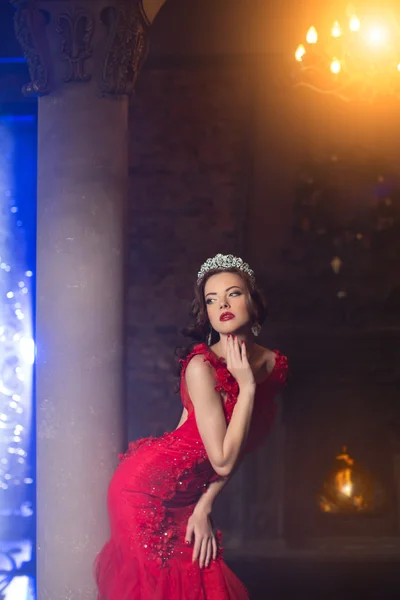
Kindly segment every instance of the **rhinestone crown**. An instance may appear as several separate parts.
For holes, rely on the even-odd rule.
[[[230,254],[228,255],[218,254],[212,258],[208,258],[202,265],[198,274],[197,285],[201,282],[204,276],[208,271],[218,269],[222,270],[230,268],[236,268],[246,273],[254,284],[255,280],[254,271],[250,268],[248,264],[243,261],[240,257],[236,257]]]

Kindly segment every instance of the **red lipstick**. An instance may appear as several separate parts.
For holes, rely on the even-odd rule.
[[[226,312],[222,313],[219,320],[222,321],[227,321],[232,319],[236,317],[235,316],[233,313],[229,312]]]

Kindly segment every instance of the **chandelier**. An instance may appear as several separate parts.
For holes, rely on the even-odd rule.
[[[400,96],[400,28],[391,12],[382,10],[374,11],[357,12],[353,6],[349,4],[342,18],[318,28],[310,26],[303,42],[299,44],[295,52],[297,71],[295,85],[308,87],[320,93],[336,96],[346,101],[358,100],[372,102],[378,98]]]

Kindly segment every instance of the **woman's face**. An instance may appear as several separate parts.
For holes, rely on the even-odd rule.
[[[250,317],[247,305],[245,292],[246,292],[244,283],[242,279],[238,274],[230,272],[222,272],[213,275],[207,280],[204,289],[205,300],[209,319],[214,330],[221,334],[229,334],[236,333],[250,325]]]

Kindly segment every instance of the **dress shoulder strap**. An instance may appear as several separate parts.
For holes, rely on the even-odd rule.
[[[200,354],[204,355],[204,359],[209,362],[215,368],[217,367],[218,359],[216,357],[205,343],[200,343],[193,347],[189,354],[184,358],[179,360],[182,366],[181,371],[181,377],[184,377],[187,367],[191,359],[195,356]]]

